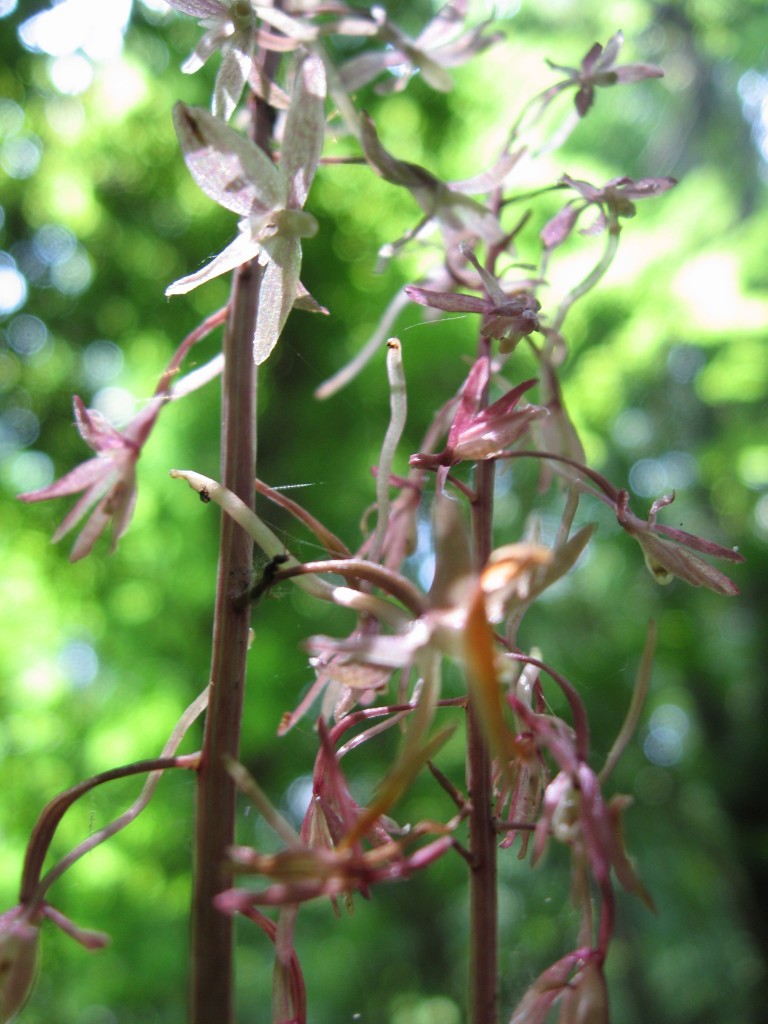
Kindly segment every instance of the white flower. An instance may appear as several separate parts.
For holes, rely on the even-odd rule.
[[[297,73],[286,122],[279,166],[274,163],[264,151],[205,110],[178,103],[174,111],[174,121],[187,165],[197,184],[211,199],[241,216],[236,239],[203,268],[167,287],[166,295],[183,294],[208,281],[255,259],[265,268],[254,332],[254,356],[257,363],[263,362],[272,351],[296,298],[306,294],[300,283],[301,237],[311,237],[318,228],[314,217],[302,210],[319,161],[324,132],[326,83],[324,67],[320,58],[313,54],[304,60]]]

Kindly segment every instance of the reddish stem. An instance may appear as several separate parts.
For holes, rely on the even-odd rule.
[[[479,717],[470,699],[467,712],[467,786],[470,799],[469,832],[469,847],[471,856],[470,889],[469,1024],[498,1024],[498,917],[497,894],[497,838],[493,814],[492,759]],[[492,549],[492,535],[494,464],[489,461],[478,463],[476,471],[476,499],[472,507],[476,566],[479,571],[485,564]],[[487,349],[479,358],[488,358],[487,343],[484,338],[480,343]]]
[[[209,700],[201,762],[198,777],[192,917],[192,961],[191,1024],[230,1024],[233,1020],[233,920],[214,908],[214,897],[233,883],[224,852],[234,841],[236,787],[224,764],[226,757],[238,759],[249,630],[249,610],[238,606],[233,598],[250,584],[253,544],[248,534],[227,515],[222,513]],[[256,373],[253,359],[252,340],[262,275],[257,263],[245,265],[236,271],[225,338],[222,411],[222,478],[224,484],[253,509],[254,496]]]

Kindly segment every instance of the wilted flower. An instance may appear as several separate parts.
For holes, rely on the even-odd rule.
[[[669,177],[643,179],[635,181],[627,177],[613,178],[600,188],[564,174],[560,183],[577,191],[583,200],[572,200],[553,218],[545,225],[540,234],[541,239],[546,249],[551,250],[563,243],[570,234],[582,213],[592,205],[599,207],[599,215],[595,222],[581,232],[590,235],[598,233],[607,226],[609,230],[618,231],[620,218],[630,218],[636,213],[633,201],[662,194],[677,184],[676,179]]]
[[[574,103],[579,114],[582,118],[594,103],[594,88],[635,82],[648,78],[659,78],[664,76],[662,69],[654,65],[641,63],[616,66],[615,62],[624,40],[622,32],[618,32],[610,38],[604,49],[601,44],[595,43],[582,60],[579,68],[561,66],[548,61],[549,66],[566,74],[568,79],[558,85],[560,90],[572,85],[579,86]]]
[[[451,90],[452,80],[444,68],[458,66],[473,55],[482,51],[501,38],[499,33],[488,36],[482,34],[489,22],[484,22],[473,28],[464,30],[468,6],[467,0],[453,0],[442,8],[413,41],[388,20],[385,8],[377,6],[372,8],[371,13],[378,26],[377,37],[387,45],[385,50],[363,54],[348,61],[340,70],[341,81],[347,90],[354,91],[388,71],[393,74],[387,82],[376,87],[378,94],[402,91],[417,72],[421,72],[424,79],[432,88],[444,92]]]
[[[725,596],[734,596],[739,593],[738,587],[725,575],[692,552],[697,551],[736,563],[743,563],[744,557],[738,552],[684,531],[657,523],[656,517],[659,510],[674,501],[674,494],[660,498],[652,504],[647,522],[634,515],[628,505],[629,496],[625,490],[620,490],[616,500],[616,513],[619,524],[640,543],[649,570],[657,582],[663,585],[670,583],[676,576],[695,586],[702,586]]]
[[[395,246],[416,236],[421,229],[432,220],[436,221],[450,248],[468,236],[479,238],[488,244],[500,244],[505,238],[504,230],[495,215],[488,209],[457,188],[442,182],[422,166],[397,159],[383,147],[371,118],[363,114],[361,128],[361,141],[366,160],[386,181],[408,189],[425,214],[423,221]]]
[[[280,162],[277,167],[265,152],[205,110],[177,104],[173,116],[187,166],[199,187],[216,202],[241,216],[237,238],[202,269],[171,284],[165,295],[183,294],[256,258],[265,267],[254,331],[254,357],[261,364],[272,351],[294,302],[304,294],[300,281],[301,237],[311,237],[317,230],[316,218],[302,210],[319,161],[324,134],[325,72],[321,59],[313,54],[304,60],[297,73],[291,103],[286,122]]]
[[[84,441],[97,453],[95,457],[81,464],[58,480],[40,490],[19,495],[19,499],[29,503],[84,492],[54,533],[51,541],[56,542],[74,528],[92,508],[96,505],[72,549],[70,560],[74,562],[89,554],[98,538],[112,520],[112,552],[129,524],[136,503],[136,464],[165,400],[164,396],[156,396],[121,432],[114,428],[99,411],[86,409],[80,398],[76,396],[73,401],[77,428]]]

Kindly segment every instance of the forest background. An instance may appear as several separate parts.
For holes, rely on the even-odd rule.
[[[668,523],[740,548],[748,562],[733,574],[743,593],[732,601],[676,583],[657,588],[634,550],[610,540],[620,529],[597,509],[601,541],[575,575],[534,611],[527,629],[546,639],[546,658],[579,682],[592,713],[596,758],[607,752],[628,700],[648,618],[657,618],[660,634],[650,699],[641,730],[616,771],[615,786],[636,799],[627,819],[629,845],[660,913],[623,899],[609,969],[617,1022],[762,1022],[768,989],[768,821],[766,713],[768,510],[768,259],[768,16],[763,2],[528,2],[475,5],[478,17],[495,15],[507,41],[455,73],[455,91],[438,95],[417,81],[379,110],[374,93],[365,100],[384,136],[445,180],[467,177],[528,98],[554,80],[544,60],[576,65],[591,44],[624,29],[627,59],[660,64],[667,77],[629,89],[602,90],[590,115],[552,160],[552,178],[674,175],[681,183],[661,204],[645,204],[627,228],[609,277],[569,317],[564,394],[593,464],[615,482],[628,480],[637,508],[674,488]],[[25,842],[40,809],[56,792],[108,766],[155,755],[208,672],[217,537],[210,511],[167,477],[174,465],[216,475],[218,388],[168,408],[141,459],[138,513],[116,552],[68,563],[68,543],[48,543],[63,510],[58,504],[23,507],[14,497],[63,474],[86,455],[71,420],[72,393],[122,423],[140,406],[181,338],[227,299],[224,279],[169,303],[163,289],[219,249],[232,231],[229,216],[198,192],[181,158],[170,115],[175,100],[206,104],[212,79],[185,77],[178,68],[200,34],[193,20],[170,14],[160,0],[65,0],[70,12],[55,32],[31,19],[46,3],[0,0],[0,812],[1,905],[13,905]],[[410,197],[352,167],[321,169],[310,200],[322,231],[305,245],[303,281],[332,314],[327,319],[294,312],[261,386],[259,474],[273,485],[309,484],[317,517],[348,537],[349,509],[369,504],[388,404],[383,357],[336,397],[320,404],[312,391],[364,345],[394,291],[417,276],[417,253],[374,273],[377,250],[412,222]],[[46,934],[40,981],[22,1020],[31,1024],[175,1024],[182,1019],[186,980],[192,781],[181,773],[165,778],[151,806],[131,828],[87,857],[57,886],[56,903],[83,924],[112,934],[110,948],[90,955],[55,931]],[[459,1024],[466,904],[461,867],[446,858],[405,889],[382,890],[338,923],[325,903],[307,908],[299,945],[319,1024],[358,1018],[375,1024]],[[279,589],[255,614],[260,646],[244,740],[244,761],[265,790],[289,813],[312,765],[311,724],[278,740],[276,725],[309,683],[300,599]],[[513,860],[502,869],[503,1002],[511,1006],[539,970],[558,955],[574,914],[560,899],[567,860],[552,852],[543,871]],[[461,320],[427,325],[414,305],[395,324],[404,346],[411,400],[407,451],[418,447],[420,389],[451,393],[460,383],[455,358],[442,367],[434,352],[464,344]],[[137,788],[128,781],[94,793],[64,820],[56,846],[62,853],[129,803]],[[239,1001],[243,1009],[268,1004],[271,952],[261,934],[240,926]],[[427,20],[433,5],[417,2],[386,5],[413,32]],[[314,555],[279,511],[271,519],[299,555]],[[253,842],[260,829],[244,802],[242,827]],[[526,508],[509,508],[510,522],[523,521]],[[590,264],[574,249],[574,271]]]

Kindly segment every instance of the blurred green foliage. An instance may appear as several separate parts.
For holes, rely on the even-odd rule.
[[[630,847],[660,911],[657,917],[622,896],[618,940],[609,963],[617,1024],[648,1021],[757,1024],[764,1016],[768,847],[764,670],[768,522],[766,177],[768,82],[765,6],[757,0],[538,4],[497,3],[506,42],[455,73],[456,91],[437,96],[418,79],[390,102],[363,95],[390,150],[447,178],[469,176],[488,164],[525,99],[554,80],[543,59],[576,65],[592,43],[624,28],[627,59],[659,63],[666,79],[604,91],[565,149],[546,157],[553,182],[564,172],[590,181],[673,174],[682,182],[665,200],[640,206],[606,282],[568,315],[564,394],[593,464],[620,485],[629,480],[636,512],[673,487],[678,497],[664,521],[741,548],[749,561],[734,573],[743,594],[732,602],[676,584],[660,590],[611,518],[585,501],[580,515],[600,522],[597,542],[574,576],[529,614],[521,638],[580,686],[592,716],[596,765],[608,750],[628,702],[648,618],[659,620],[660,641],[645,723],[615,774],[614,789],[636,797],[627,821]],[[125,413],[146,398],[180,339],[228,298],[223,279],[170,303],[162,298],[166,284],[201,264],[234,233],[233,219],[198,192],[179,154],[169,115],[175,100],[206,104],[212,76],[185,77],[177,70],[199,35],[195,22],[136,1],[121,53],[101,62],[31,53],[15,31],[41,4],[24,4],[0,21],[0,247],[25,276],[28,295],[0,318],[0,482],[2,486],[0,678],[0,887],[4,907],[14,904],[25,840],[43,803],[74,782],[111,765],[157,754],[180,713],[207,680],[216,551],[216,513],[167,476],[174,465],[217,475],[219,414],[216,384],[165,411],[139,466],[140,496],[135,520],[116,553],[69,565],[66,546],[47,543],[63,508],[19,505],[13,497],[67,471],[87,454],[71,423],[71,394]],[[301,500],[354,548],[362,512],[373,500],[372,475],[389,408],[382,358],[328,404],[316,403],[312,389],[361,348],[395,290],[419,273],[418,251],[374,275],[377,249],[414,223],[411,198],[356,166],[321,169],[310,203],[322,229],[305,247],[304,282],[332,314],[326,319],[296,312],[260,384],[259,473],[272,484],[307,484]],[[112,946],[93,955],[47,928],[39,984],[23,1018],[31,1024],[176,1024],[184,1019],[192,780],[182,773],[165,777],[150,808],[124,833],[86,858],[56,885],[53,901],[80,924],[111,932]],[[358,1019],[373,1024],[458,1024],[461,1018],[466,907],[463,865],[454,857],[402,887],[382,891],[338,921],[325,903],[304,911],[297,944],[308,978],[312,1024]],[[281,804],[311,768],[314,745],[309,722],[278,741],[275,727],[310,682],[301,638],[345,628],[343,616],[279,591],[258,607],[243,757],[260,784]],[[567,902],[566,862],[554,849],[543,869],[502,857],[503,1000],[508,1009],[543,966],[567,949],[576,919]],[[421,325],[420,310],[408,309],[399,319],[412,402],[406,453],[415,451],[432,407],[455,390],[474,342],[472,320]],[[268,1019],[270,948],[255,931],[240,925],[240,1019]],[[96,790],[64,819],[53,851],[61,854],[132,801],[137,782]],[[533,501],[530,466],[502,472],[499,541],[515,540]],[[595,242],[579,239],[554,263],[553,292],[590,268]],[[427,779],[401,813],[438,814],[443,797]],[[312,557],[313,547],[281,512],[264,510],[298,555]],[[539,209],[520,240],[522,256],[560,197]],[[423,24],[431,5],[397,3],[407,29]],[[271,841],[244,803],[242,839]],[[442,766],[461,779],[461,746],[453,741]],[[216,352],[213,338],[200,346],[200,364]],[[382,740],[378,769],[393,750]],[[376,781],[373,762],[358,784]]]

